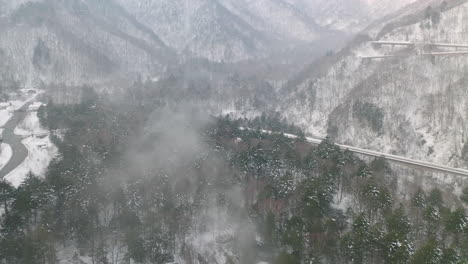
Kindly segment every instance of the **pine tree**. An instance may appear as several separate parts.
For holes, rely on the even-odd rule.
[[[304,225],[303,221],[300,217],[294,216],[292,218],[286,221],[284,229],[282,231],[282,236],[281,241],[283,245],[290,247],[294,251],[296,251],[301,252],[303,248],[304,244]]]
[[[411,264],[439,264],[442,258],[442,251],[439,246],[438,242],[434,238],[430,238],[421,248],[416,251],[411,261]]]
[[[413,206],[419,209],[423,209],[425,208],[427,204],[427,200],[425,192],[420,188],[419,188],[417,192],[415,194],[412,199],[412,206]]]
[[[8,207],[9,209],[9,202],[14,198],[15,190],[13,186],[7,181],[3,179],[1,179],[0,182],[0,203],[3,204],[6,217],[8,217],[9,212]]]
[[[357,173],[357,176],[363,178],[368,178],[372,176],[373,174],[370,168],[365,164],[364,164],[360,166]]]
[[[460,259],[460,257],[458,253],[455,249],[451,248],[444,248],[442,252],[441,261],[440,259],[440,264],[461,264]]]
[[[463,190],[462,194],[460,198],[467,206],[468,204],[468,187],[465,187]]]
[[[411,256],[412,250],[412,246],[409,235],[411,231],[411,224],[402,207],[400,207],[387,217],[385,222],[387,231],[382,240],[382,257],[386,263],[393,263],[397,264],[402,263],[408,263]]]
[[[268,213],[264,221],[263,230],[263,236],[265,244],[269,246],[273,246],[275,244],[276,228],[275,220],[275,216],[272,212],[268,212]]]
[[[453,235],[455,239],[455,243],[459,244],[459,241],[460,237],[464,230],[468,222],[468,219],[465,211],[463,208],[459,208],[449,213],[445,222],[445,230],[449,233]]]
[[[372,231],[369,221],[364,215],[361,215],[354,219],[351,231],[344,236],[342,244],[344,253],[348,261],[354,264],[358,264],[365,263],[376,244],[377,237],[375,232]]]
[[[418,239],[423,233],[424,228],[424,224],[422,223],[423,213],[424,213],[427,206],[427,199],[426,194],[420,187],[411,199],[411,204],[414,209],[415,207],[415,234]]]

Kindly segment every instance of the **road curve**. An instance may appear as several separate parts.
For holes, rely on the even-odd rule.
[[[343,150],[348,150],[355,153],[373,157],[383,157],[388,160],[404,164],[416,166],[422,168],[433,170],[441,172],[464,176],[468,176],[468,170],[457,168],[450,167],[429,162],[425,161],[416,160],[396,155],[389,154],[371,150],[364,149],[346,145],[335,144]],[[319,145],[323,139],[318,139],[306,137],[307,142]],[[283,134],[289,138],[297,138],[297,135],[287,134]],[[262,130],[262,132],[267,133],[277,133],[272,131]]]
[[[4,178],[6,176],[21,164],[26,158],[28,154],[28,150],[22,143],[22,137],[14,134],[14,131],[16,127],[25,117],[27,113],[27,109],[32,102],[24,104],[19,110],[16,110],[11,118],[5,125],[3,128],[3,142],[10,145],[12,149],[12,156],[10,160],[0,171],[0,178]]]
[[[429,162],[411,159],[395,155],[378,152],[354,147],[350,146],[335,144],[342,149],[347,149],[352,152],[369,156],[378,157],[383,157],[388,160],[410,165],[414,165],[420,167],[438,171],[446,173],[456,174],[457,175],[468,176],[468,170],[450,167],[437,164]]]

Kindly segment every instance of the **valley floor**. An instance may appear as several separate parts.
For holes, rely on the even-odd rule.
[[[27,109],[28,112],[23,120],[14,128],[14,134],[24,138],[21,142],[27,150],[27,155],[20,165],[3,177],[16,187],[20,185],[29,173],[39,176],[43,176],[46,170],[48,165],[57,152],[56,148],[50,140],[47,130],[41,127],[37,114],[37,108],[41,105],[37,103],[33,103]],[[0,110],[0,125],[3,127],[13,117],[13,113],[29,103],[33,102],[40,92],[35,91],[34,95],[30,96],[29,91],[24,91],[18,96],[18,100],[11,101],[0,104],[4,108]],[[11,159],[15,150],[8,144],[2,144],[2,151],[0,154],[0,169],[6,166]]]

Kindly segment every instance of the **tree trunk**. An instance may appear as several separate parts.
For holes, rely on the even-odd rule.
[[[5,199],[4,204],[5,216],[8,217],[8,209],[7,202]]]

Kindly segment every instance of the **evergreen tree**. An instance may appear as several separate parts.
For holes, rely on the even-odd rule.
[[[15,194],[15,190],[13,186],[7,181],[5,179],[1,179],[0,182],[0,204],[3,204],[4,209],[6,217],[8,217],[9,213],[9,202],[13,199],[14,199]]]
[[[462,194],[460,198],[467,206],[468,204],[468,187],[465,187],[462,192]]]
[[[303,221],[300,217],[294,216],[292,218],[286,221],[284,229],[282,231],[282,236],[281,240],[282,244],[291,248],[295,252],[302,252],[304,245],[304,225]]]
[[[343,246],[343,250],[347,260],[351,263],[356,264],[367,263],[367,260],[369,260],[371,253],[375,247],[378,236],[375,231],[372,230],[368,220],[364,215],[361,215],[354,219],[351,231],[344,236],[342,246]]]
[[[386,263],[398,264],[401,263],[408,263],[410,259],[412,252],[412,244],[410,241],[411,224],[402,207],[398,208],[386,218],[386,227],[387,231],[382,240],[382,257]]]
[[[463,208],[459,208],[454,211],[450,212],[449,213],[445,222],[445,229],[448,233],[453,235],[457,244],[459,243],[460,236],[463,234],[464,229],[468,223],[468,219],[465,211]]]
[[[452,248],[444,248],[442,252],[441,261],[440,259],[440,264],[461,264],[460,259],[460,257],[456,250]]]
[[[412,206],[413,206],[419,209],[424,209],[427,205],[427,200],[425,192],[421,189],[419,188],[417,192],[414,195],[411,202],[412,202]]]
[[[439,246],[438,242],[434,238],[430,238],[421,248],[416,251],[411,261],[411,264],[439,264],[442,258],[442,251]]]

